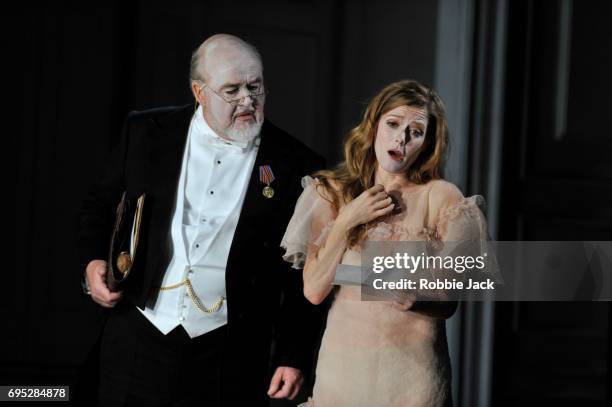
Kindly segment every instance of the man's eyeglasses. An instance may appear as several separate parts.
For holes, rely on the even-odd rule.
[[[241,88],[234,88],[227,90],[222,93],[217,92],[209,86],[204,82],[200,81],[201,85],[200,90],[204,89],[205,87],[209,89],[216,95],[229,104],[234,107],[237,106],[244,101],[244,99],[248,97],[255,101],[260,101],[267,93],[267,92],[262,84],[255,84],[247,85],[248,92],[246,95],[240,96],[239,95],[241,92]]]

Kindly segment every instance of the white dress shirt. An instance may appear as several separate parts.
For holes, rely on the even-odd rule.
[[[221,297],[226,297],[225,275],[227,260],[258,149],[259,137],[248,143],[231,142],[217,136],[204,120],[201,105],[192,118],[183,159],[171,229],[173,256],[163,278],[162,287],[172,285],[189,278],[196,294],[208,309]],[[204,313],[193,304],[187,292],[187,286],[160,292],[154,308],[138,309],[165,335],[181,323],[191,338],[213,330],[227,323],[227,299],[219,310],[211,313]]]

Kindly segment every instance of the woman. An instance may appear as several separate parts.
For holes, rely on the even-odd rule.
[[[360,124],[349,133],[344,148],[345,160],[336,169],[319,172],[314,178],[304,177],[305,188],[281,244],[287,250],[284,258],[303,270],[305,296],[314,304],[318,304],[331,294],[333,298],[319,354],[313,396],[308,403],[317,407],[338,406],[445,406],[451,404],[450,385],[450,367],[444,322],[456,310],[456,302],[397,301],[361,301],[360,287],[332,286],[339,263],[360,266],[360,248],[366,240],[400,241],[439,241],[469,238],[486,238],[486,225],[477,204],[482,198],[478,196],[465,198],[454,185],[440,178],[448,141],[448,131],[442,102],[432,90],[416,81],[405,80],[388,85],[370,102]]]

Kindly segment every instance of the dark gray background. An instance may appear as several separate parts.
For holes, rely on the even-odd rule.
[[[7,5],[4,25],[7,44],[5,63],[14,73],[4,77],[6,89],[17,93],[16,111],[8,110],[9,136],[8,155],[17,157],[13,211],[6,213],[12,223],[6,234],[15,236],[6,247],[11,261],[4,271],[0,310],[3,326],[0,378],[1,384],[72,384],[98,326],[98,309],[80,295],[75,248],[76,214],[84,193],[118,140],[120,124],[129,110],[189,102],[188,63],[191,51],[207,36],[216,32],[232,32],[254,43],[262,51],[268,88],[267,116],[333,162],[340,157],[342,136],[358,121],[366,100],[391,81],[410,77],[435,86],[446,102],[451,124],[452,152],[448,176],[467,194],[481,193],[487,198],[491,235],[499,240],[612,240],[612,165],[609,157],[612,146],[608,121],[612,78],[611,27],[605,1],[465,0],[359,1],[159,1],[59,2],[24,8]],[[457,406],[576,405],[600,406],[611,401],[610,305],[606,303],[520,304],[462,307],[448,324]]]

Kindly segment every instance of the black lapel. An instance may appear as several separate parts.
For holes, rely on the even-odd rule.
[[[150,192],[163,199],[170,199],[173,204],[181,168],[185,145],[190,122],[193,115],[193,106],[185,106],[166,115],[156,118],[152,118],[152,125],[156,128],[153,137],[150,141],[149,161],[150,175],[148,182],[148,188]]]
[[[283,150],[282,133],[268,122],[264,122],[262,130],[259,148],[255,163],[250,178],[249,183],[230,251],[226,271],[226,281],[229,291],[235,273],[240,273],[242,256],[241,252],[250,245],[261,245],[265,244],[271,226],[274,222],[282,203],[282,197],[290,186],[292,173],[286,162],[287,152]],[[266,185],[261,182],[259,175],[260,166],[269,165],[275,177],[271,185],[275,192],[273,198],[268,198],[263,195],[263,189]]]
[[[286,159],[287,153],[283,149],[282,133],[268,122],[264,122],[262,130],[259,148],[255,163],[251,174],[234,241],[239,238],[238,232],[244,232],[244,228],[255,226],[264,226],[270,220],[267,216],[273,216],[280,203],[287,186],[291,181],[290,177],[291,169],[287,167]],[[270,185],[274,190],[274,196],[270,199],[263,195],[263,190],[266,185],[260,180],[259,167],[269,165],[276,179]]]
[[[149,124],[153,129],[148,135],[148,165],[149,171],[146,184],[147,202],[153,220],[151,224],[152,230],[151,236],[157,241],[150,243],[157,247],[158,253],[166,253],[169,258],[158,262],[161,268],[165,268],[166,263],[170,260],[167,243],[176,199],[177,188],[190,121],[193,114],[193,106],[187,106],[156,118],[152,118]],[[163,277],[163,272],[160,268],[155,276],[159,278]]]
[[[144,224],[148,226],[148,259],[144,280],[144,287],[154,287],[159,286],[172,255],[168,241],[176,195],[177,186],[188,129],[193,112],[193,105],[177,108],[165,108],[145,113],[150,116],[143,124],[132,130],[142,132],[135,137],[142,141],[137,145],[143,150],[138,152],[138,156],[143,156],[142,168],[146,171],[136,182],[141,183],[146,194],[144,219],[150,219]],[[148,298],[150,302],[156,298]]]

